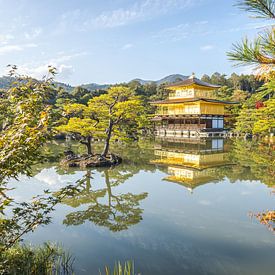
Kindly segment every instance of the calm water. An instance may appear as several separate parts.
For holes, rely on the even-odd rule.
[[[124,163],[112,169],[72,170],[65,170],[59,167],[57,162],[51,162],[35,167],[33,178],[20,177],[20,182],[12,181],[10,185],[17,188],[10,193],[18,200],[29,200],[32,196],[43,193],[45,189],[56,190],[72,182],[82,190],[76,197],[65,199],[63,204],[58,205],[53,215],[53,221],[50,225],[38,228],[35,232],[27,235],[24,240],[36,244],[51,241],[60,243],[76,257],[75,268],[76,274],[98,274],[98,270],[106,265],[114,266],[114,261],[135,260],[136,271],[149,275],[164,274],[274,274],[275,246],[275,236],[266,226],[259,223],[257,219],[251,218],[248,214],[274,209],[275,203],[275,195],[271,193],[274,185],[274,172],[272,162],[272,148],[241,141],[227,142],[220,140],[190,142],[160,141],[144,142],[138,146],[134,144],[113,149],[124,156]],[[54,155],[64,150],[64,144],[57,144],[46,147],[47,155]]]

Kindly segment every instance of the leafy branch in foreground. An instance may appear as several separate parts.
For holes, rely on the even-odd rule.
[[[267,31],[252,42],[251,42],[246,38],[240,43],[233,44],[233,51],[228,53],[228,56],[231,61],[236,61],[238,65],[255,65],[259,66],[259,63],[263,67],[271,67],[275,66],[275,28],[269,32]]]
[[[0,217],[0,230],[1,234],[0,239],[0,252],[10,248],[17,243],[22,240],[22,236],[29,232],[34,230],[37,226],[42,225],[46,225],[50,223],[51,219],[49,215],[54,209],[55,206],[62,201],[64,197],[73,196],[77,190],[77,188],[71,185],[68,185],[60,190],[60,191],[56,193],[54,198],[48,190],[44,190],[45,194],[34,197],[31,202],[14,203],[16,206],[12,210],[12,214],[13,214],[10,218]]]
[[[245,37],[242,42],[234,44],[232,51],[227,53],[229,60],[236,62],[236,65],[256,65],[256,69],[259,69],[261,74],[264,72],[269,72],[274,70],[275,64],[275,22],[270,28],[266,28],[262,33],[261,32],[255,40],[251,42]],[[237,7],[238,5],[241,9],[261,15],[262,18],[274,20],[275,18],[275,0],[244,0],[238,2]]]
[[[274,0],[245,0],[243,1],[237,1],[239,2],[235,5],[238,6],[240,9],[259,15],[256,17],[261,18],[271,18],[275,19],[275,4]]]
[[[46,140],[49,135],[48,126],[51,109],[47,101],[54,90],[51,76],[55,74],[54,68],[49,68],[49,76],[42,81],[35,80],[29,77],[16,75],[16,65],[11,68],[11,74],[15,79],[11,86],[4,94],[4,98],[1,99],[0,104],[0,184],[7,178],[11,177],[16,178],[19,173],[30,175],[30,167],[39,157],[39,150]]]
[[[46,141],[49,136],[48,128],[51,111],[49,104],[49,99],[54,92],[54,88],[52,82],[56,70],[50,66],[48,76],[41,81],[35,80],[26,76],[18,76],[16,72],[17,67],[11,65],[10,76],[16,77],[10,88],[1,94],[0,109],[0,274],[72,274],[72,266],[73,260],[70,256],[55,246],[51,246],[47,244],[40,248],[32,248],[28,246],[19,246],[19,242],[24,234],[34,230],[39,225],[49,223],[51,219],[48,215],[54,210],[54,206],[61,201],[64,196],[73,192],[73,188],[70,186],[65,187],[56,197],[51,196],[49,191],[45,191],[44,196],[37,196],[30,202],[17,203],[5,193],[8,191],[6,180],[9,178],[16,178],[20,173],[30,175],[31,171],[31,166],[40,158],[40,149]],[[4,215],[7,208],[13,213],[8,216]]]

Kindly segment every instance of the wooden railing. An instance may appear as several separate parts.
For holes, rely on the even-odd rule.
[[[204,129],[206,128],[206,124],[187,124],[181,125],[183,124],[179,125],[181,124],[176,124],[174,125],[160,126],[156,126],[156,130],[197,130]]]

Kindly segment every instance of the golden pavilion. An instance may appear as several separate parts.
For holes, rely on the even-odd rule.
[[[193,73],[188,79],[165,86],[169,91],[168,99],[160,101],[151,102],[151,104],[156,106],[157,110],[153,120],[155,123],[156,134],[160,136],[200,137],[205,137],[224,136],[227,131],[224,126],[225,106],[229,104],[235,104],[238,102],[229,102],[215,99],[215,92],[220,86],[215,85],[199,80]]]
[[[193,191],[193,189],[201,185],[218,180],[221,176],[220,167],[230,165],[232,164],[228,159],[228,154],[224,148],[224,140],[220,138],[221,139],[212,138],[214,139],[204,139],[199,143],[195,144],[189,143],[182,144],[167,142],[165,138],[161,143],[156,145],[154,153],[156,159],[150,162],[166,168],[168,176],[164,178],[164,180],[177,183],[186,187],[189,191]]]

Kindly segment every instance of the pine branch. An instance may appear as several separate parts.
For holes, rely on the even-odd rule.
[[[235,5],[237,6],[241,9],[255,14],[258,15],[257,18],[262,18],[275,19],[275,1],[273,0],[243,0],[241,1],[237,1],[239,2]]]
[[[237,62],[236,66],[241,65],[247,65],[268,66],[274,69],[275,65],[275,27],[271,31],[267,31],[252,42],[249,42],[247,38],[246,38],[240,43],[233,44],[233,50],[227,53],[229,60]]]

